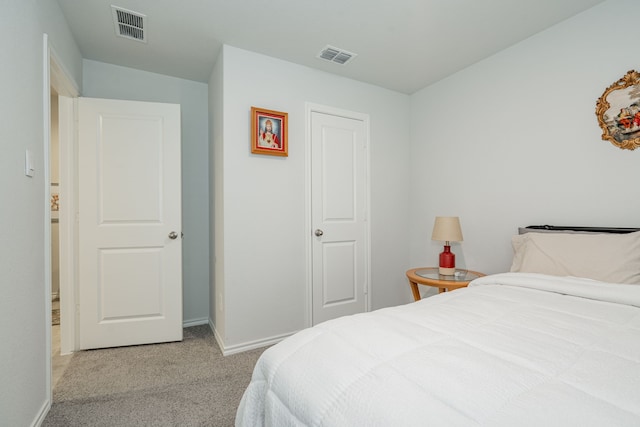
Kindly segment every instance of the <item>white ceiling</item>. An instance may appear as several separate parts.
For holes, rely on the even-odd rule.
[[[84,58],[207,83],[222,43],[410,94],[603,1],[599,0],[262,0],[58,0]],[[147,44],[115,36],[111,11],[111,4],[147,15]],[[319,60],[316,56],[328,44],[359,55],[345,66]]]

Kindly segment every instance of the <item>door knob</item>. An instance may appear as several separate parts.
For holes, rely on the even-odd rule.
[[[320,229],[316,229],[314,234],[319,237],[323,235],[324,234],[322,230]]]
[[[175,239],[179,236],[178,235],[175,231],[173,231],[169,233],[168,236],[171,239]]]

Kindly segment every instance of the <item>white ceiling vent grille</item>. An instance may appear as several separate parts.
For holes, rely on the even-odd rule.
[[[116,35],[126,38],[136,40],[142,42],[146,42],[145,26],[146,22],[146,15],[141,14],[112,5],[112,13],[115,27]]]
[[[350,61],[358,55],[351,52],[346,51],[342,49],[327,45],[317,56],[319,58],[327,61],[332,62],[343,65]]]

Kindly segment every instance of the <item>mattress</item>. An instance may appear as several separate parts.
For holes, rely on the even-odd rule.
[[[441,294],[409,304],[331,320],[300,332],[265,351],[257,363],[237,412],[236,426],[574,426],[640,426],[640,287],[600,282],[586,279],[525,273],[504,273],[476,279],[467,288]]]

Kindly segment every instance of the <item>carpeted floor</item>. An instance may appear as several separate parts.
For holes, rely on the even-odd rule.
[[[216,427],[233,426],[237,407],[244,391],[250,380],[253,367],[264,348],[234,355],[223,357],[208,325],[184,328],[184,338],[183,342],[75,352],[67,369],[55,388],[53,394],[53,405],[43,424],[44,427],[61,426],[212,426]]]
[[[59,325],[60,323],[60,310],[59,308],[57,309],[52,309],[52,326]]]

